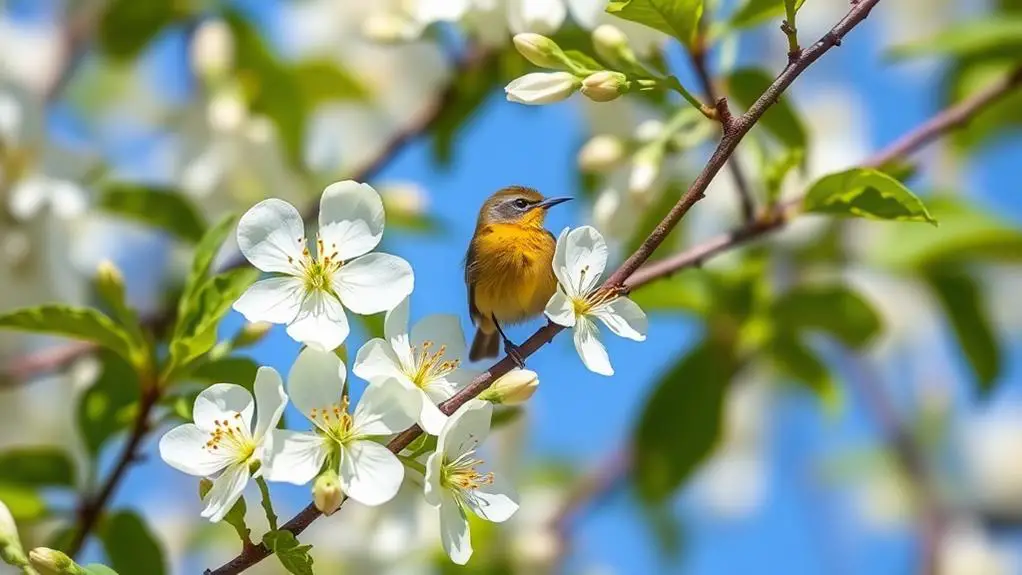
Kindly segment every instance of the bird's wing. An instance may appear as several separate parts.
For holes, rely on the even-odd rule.
[[[470,317],[474,323],[478,323],[479,313],[474,301],[475,281],[475,267],[476,263],[474,242],[470,242],[465,261],[465,274],[464,278],[467,291],[467,298]]]

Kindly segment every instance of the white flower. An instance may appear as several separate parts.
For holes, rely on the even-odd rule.
[[[11,95],[5,92],[0,92],[0,144],[5,144],[10,147],[17,142],[22,128],[24,112],[21,105],[18,100]]]
[[[389,380],[371,385],[366,389],[353,413],[348,413],[348,396],[344,392],[346,374],[344,366],[335,354],[309,347],[303,350],[293,365],[288,377],[288,391],[296,408],[316,426],[315,432],[277,431],[268,460],[267,479],[302,485],[312,480],[325,466],[337,470],[341,488],[347,496],[367,506],[381,505],[395,496],[404,477],[404,467],[394,454],[372,438],[400,432],[414,423],[414,398],[396,382]]]
[[[643,311],[628,298],[599,288],[599,281],[606,266],[608,251],[603,236],[589,225],[570,230],[565,227],[557,241],[552,265],[560,287],[547,304],[545,313],[554,323],[574,329],[574,344],[587,369],[603,375],[613,375],[613,370],[605,348],[599,340],[599,333],[594,318],[600,319],[614,334],[638,341],[644,341],[647,327],[647,319]]]
[[[194,32],[190,47],[190,58],[193,69],[201,75],[208,77],[219,77],[228,71],[233,64],[234,54],[234,39],[229,26],[221,19],[210,19],[202,21]]]
[[[21,179],[11,190],[8,205],[11,214],[18,220],[26,221],[38,215],[45,207],[49,207],[53,214],[62,219],[71,219],[84,214],[88,206],[87,193],[74,182],[49,177],[38,174]]]
[[[448,418],[436,405],[451,397],[475,376],[475,372],[460,368],[461,359],[465,351],[465,339],[458,316],[438,314],[423,318],[408,332],[409,303],[406,299],[385,316],[384,333],[386,339],[375,338],[369,341],[358,351],[353,368],[354,374],[373,383],[393,379],[412,392],[418,400],[412,415],[427,433],[438,436]]]
[[[480,473],[476,468],[484,462],[476,458],[475,451],[489,433],[492,410],[490,403],[472,399],[451,416],[439,437],[436,450],[426,462],[425,497],[428,503],[439,509],[441,538],[444,549],[456,564],[466,564],[472,553],[469,528],[466,510],[487,521],[504,522],[518,510],[517,496],[511,487],[490,473]]]
[[[233,306],[250,321],[263,321],[287,325],[287,333],[295,340],[323,350],[333,350],[341,344],[350,332],[344,308],[359,314],[372,314],[391,309],[412,292],[413,276],[410,265],[403,259],[389,254],[369,253],[380,242],[384,227],[384,209],[380,196],[372,187],[349,180],[332,184],[326,188],[321,198],[318,239],[315,256],[305,237],[303,220],[297,209],[283,200],[269,199],[256,204],[242,217],[238,225],[238,243],[242,252],[253,265],[262,271],[281,274],[258,282],[251,286]]]
[[[275,428],[281,417],[287,401],[279,375],[273,368],[261,367],[258,371],[254,383],[255,401],[246,389],[238,385],[223,383],[213,385],[201,392],[196,399],[193,410],[194,423],[181,425],[167,432],[160,440],[159,448],[162,459],[174,468],[194,476],[207,477],[221,472],[213,481],[213,486],[204,498],[205,507],[201,515],[213,522],[220,521],[240,497],[251,475],[251,465],[256,462],[265,463],[265,452],[274,439]],[[253,409],[257,412],[253,426]]]
[[[581,84],[580,80],[570,73],[566,72],[533,72],[515,79],[505,87],[506,97],[508,101],[532,105],[537,105],[561,101],[571,96]]]

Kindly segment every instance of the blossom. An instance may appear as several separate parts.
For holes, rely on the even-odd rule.
[[[213,522],[220,521],[240,497],[252,474],[252,463],[264,463],[266,448],[273,440],[274,430],[281,417],[287,401],[279,374],[273,368],[261,367],[257,372],[254,385],[255,402],[250,392],[239,385],[220,383],[208,387],[199,394],[194,403],[193,414],[194,423],[183,424],[167,432],[159,442],[160,455],[167,464],[187,474],[204,477],[220,473],[213,481],[213,486],[203,499],[206,505],[201,515]],[[253,410],[257,412],[253,426]],[[262,473],[262,465],[256,473]]]
[[[615,99],[630,89],[630,83],[623,73],[605,70],[589,74],[582,82],[581,93],[590,99],[597,102],[607,102]]]
[[[295,340],[326,351],[336,349],[350,332],[344,308],[359,314],[373,314],[393,308],[413,290],[412,268],[405,260],[389,254],[369,253],[381,240],[384,227],[384,209],[380,196],[371,186],[350,181],[333,183],[325,189],[321,198],[318,236],[314,254],[305,237],[302,217],[296,208],[283,200],[267,199],[255,205],[242,217],[238,225],[238,243],[243,254],[259,270],[280,274],[260,281],[251,286],[233,306],[250,321],[264,321],[287,325],[287,333]]]
[[[490,473],[480,473],[476,468],[485,462],[475,457],[475,451],[489,432],[492,410],[491,404],[480,400],[471,400],[460,408],[446,423],[438,439],[436,450],[426,462],[425,495],[427,502],[439,509],[441,538],[444,549],[455,563],[466,564],[472,553],[469,528],[466,510],[487,521],[504,522],[518,510],[517,496],[511,487]]]
[[[358,351],[353,368],[355,374],[372,383],[393,379],[412,392],[416,400],[413,416],[424,430],[433,435],[439,435],[448,417],[436,405],[450,398],[477,374],[472,371],[460,368],[461,359],[465,351],[465,339],[458,316],[438,314],[425,317],[408,331],[409,304],[407,298],[386,315],[384,325],[385,339],[377,338],[370,340]]]
[[[404,467],[395,455],[372,438],[399,432],[414,424],[414,398],[395,381],[389,380],[372,384],[366,389],[353,413],[348,413],[348,396],[344,392],[346,373],[344,365],[334,353],[307,347],[300,354],[288,375],[288,390],[294,406],[317,427],[314,433],[282,430],[277,432],[268,459],[267,479],[300,485],[308,483],[324,468],[336,470],[341,488],[347,496],[365,505],[372,506],[384,503],[396,495],[404,476]]]
[[[581,84],[579,79],[569,72],[533,72],[515,79],[505,87],[506,96],[508,101],[532,105],[537,105],[556,102],[570,97]]]
[[[638,341],[644,341],[648,319],[636,303],[614,291],[599,287],[599,281],[606,266],[608,251],[603,236],[589,225],[570,230],[565,227],[557,240],[553,262],[553,270],[560,286],[546,306],[545,313],[554,323],[574,329],[574,345],[587,368],[599,374],[612,375],[613,371],[605,348],[599,340],[599,331],[594,319],[600,319],[614,334]]]
[[[53,178],[40,174],[34,174],[22,179],[12,186],[8,203],[9,212],[18,220],[27,221],[39,214],[45,207],[49,207],[59,219],[72,219],[85,213],[88,207],[88,195],[79,185],[71,181]]]
[[[539,385],[538,374],[533,371],[519,368],[515,368],[500,377],[487,389],[478,396],[479,399],[497,404],[510,405],[519,405],[524,403],[532,397]]]

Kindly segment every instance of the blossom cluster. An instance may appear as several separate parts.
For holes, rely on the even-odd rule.
[[[449,416],[440,406],[466,388],[479,372],[462,366],[465,340],[458,316],[438,314],[425,317],[409,329],[409,298],[415,282],[410,264],[400,257],[374,251],[384,235],[384,207],[380,195],[369,185],[345,180],[328,186],[321,196],[318,232],[313,241],[306,237],[303,218],[295,207],[280,199],[267,199],[253,206],[239,221],[237,235],[239,249],[254,266],[270,276],[252,285],[233,305],[248,321],[285,324],[287,334],[304,345],[287,376],[287,385],[272,367],[260,367],[251,390],[228,382],[206,387],[194,401],[193,421],[170,430],[160,441],[161,458],[180,471],[213,480],[203,497],[203,516],[214,522],[225,519],[251,479],[313,485],[313,500],[322,513],[334,513],[346,497],[369,507],[394,499],[406,478],[421,485],[424,499],[438,510],[443,546],[453,561],[464,565],[472,554],[466,511],[492,522],[504,522],[518,510],[518,498],[512,486],[486,470],[478,448],[489,433],[493,404],[525,402],[537,387],[538,375],[518,368],[500,378],[479,397],[457,402],[461,406]],[[574,330],[575,347],[587,368],[609,376],[613,371],[595,320],[622,337],[644,340],[647,320],[640,307],[619,292],[599,285],[608,258],[604,238],[590,226],[560,232],[552,264],[559,286],[544,311],[551,321]],[[385,312],[383,337],[369,340],[356,352],[351,371],[368,383],[353,409],[347,369],[338,351],[349,335],[348,311],[361,315]],[[401,453],[392,452],[384,442],[415,424],[436,440]],[[289,400],[312,424],[311,432],[277,428]]]

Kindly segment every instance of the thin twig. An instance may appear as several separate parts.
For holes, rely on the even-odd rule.
[[[604,282],[602,289],[620,289],[628,279],[655,251],[694,204],[702,198],[710,182],[723,166],[739,142],[783,92],[805,69],[838,43],[853,28],[866,17],[879,0],[862,0],[853,6],[845,17],[819,41],[803,53],[798,61],[789,65],[743,116],[722,118],[725,135],[701,173],[678,202],[638,249]],[[476,378],[454,396],[440,405],[442,411],[449,415],[490,386],[494,380],[515,367],[515,361],[507,356]],[[206,572],[210,575],[224,575],[240,573],[270,555],[270,550],[263,544],[246,550],[220,568]],[[529,357],[564,329],[559,325],[547,323],[518,347],[522,359]],[[282,527],[298,535],[321,514],[311,503]],[[418,426],[412,426],[393,439],[387,446],[394,453],[400,452],[423,432]],[[726,101],[720,100],[717,107],[718,111],[727,111]]]

